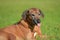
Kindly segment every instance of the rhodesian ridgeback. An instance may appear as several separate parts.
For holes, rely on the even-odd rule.
[[[41,38],[42,36],[42,34],[40,29],[41,23],[40,17],[42,16],[43,18],[44,16],[40,9],[36,8],[31,8],[26,10],[25,10],[22,15],[22,19],[18,22],[15,24],[9,26],[1,29],[0,32],[0,40],[36,40],[35,37],[37,33]]]

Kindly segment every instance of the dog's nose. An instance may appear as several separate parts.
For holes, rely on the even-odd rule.
[[[37,19],[37,23],[40,23],[40,19]]]

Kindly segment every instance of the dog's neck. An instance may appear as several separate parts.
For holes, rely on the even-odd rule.
[[[34,26],[31,22],[31,24],[27,22],[27,21],[22,19],[21,21],[16,24],[20,24],[18,25],[22,24],[22,26],[24,26],[26,28],[30,28],[32,32],[34,28]]]
[[[28,28],[28,23],[26,21],[22,20],[21,19],[20,25],[21,23],[24,27]]]
[[[23,26],[25,26],[31,29],[32,32],[35,26],[33,23],[26,20],[22,20],[21,23],[25,25]]]

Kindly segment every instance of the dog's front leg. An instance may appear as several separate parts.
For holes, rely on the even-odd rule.
[[[40,37],[40,38],[44,38],[46,36],[42,35],[41,29],[37,26],[35,26],[34,30],[35,34],[34,32],[34,37],[35,37],[37,33]]]

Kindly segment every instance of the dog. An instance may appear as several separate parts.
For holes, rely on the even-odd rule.
[[[37,8],[31,8],[26,10],[25,10],[22,15],[22,19],[18,22],[14,24],[4,28],[0,29],[0,40],[36,40],[35,36],[36,38],[36,34],[38,34],[41,38],[42,36],[42,34],[40,29],[41,23],[40,17],[42,16],[43,18],[44,16],[41,10]]]

